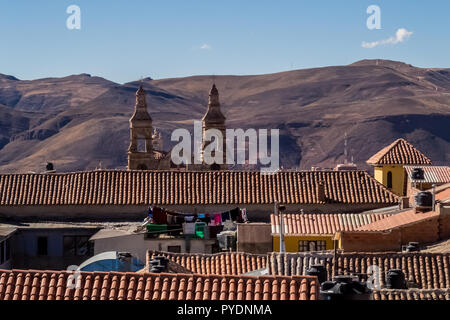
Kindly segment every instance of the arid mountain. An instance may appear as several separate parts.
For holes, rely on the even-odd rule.
[[[399,137],[405,137],[438,164],[449,164],[450,158],[450,69],[418,68],[399,62],[383,60],[363,60],[350,65],[299,70],[273,74],[249,76],[215,76],[214,80],[219,90],[222,107],[229,128],[280,128],[280,145],[281,165],[285,168],[297,167],[308,170],[311,166],[333,167],[344,160],[344,135],[348,136],[348,153],[361,168],[368,168],[365,162],[372,154]],[[17,172],[42,171],[46,161],[52,161],[58,171],[93,169],[97,167],[108,168],[125,168],[129,137],[128,120],[133,110],[138,81],[122,85],[100,78],[82,74],[67,77],[22,81],[10,76],[0,75],[0,172]],[[213,79],[212,75],[158,80],[144,79],[143,84],[148,93],[147,100],[154,126],[163,132],[165,150],[171,150],[170,133],[177,127],[192,129],[192,121],[201,119],[206,109],[208,95]]]

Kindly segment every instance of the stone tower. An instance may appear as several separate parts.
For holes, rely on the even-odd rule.
[[[216,129],[222,132],[223,140],[223,157],[222,164],[215,164],[210,165],[208,169],[213,170],[224,170],[228,168],[226,161],[226,126],[225,121],[226,119],[222,112],[221,113],[219,98],[219,94],[215,84],[213,84],[209,94],[209,98],[208,107],[206,113],[202,119],[202,137],[203,135],[202,144],[202,153],[201,157],[203,161],[203,152],[205,148],[210,142],[205,140],[205,134],[206,130],[211,129]]]
[[[128,170],[146,170],[154,168],[155,164],[155,159],[153,150],[152,139],[153,130],[152,127],[152,119],[147,110],[146,93],[141,84],[136,93],[136,101],[134,113],[129,121],[130,125],[130,144],[128,152]]]

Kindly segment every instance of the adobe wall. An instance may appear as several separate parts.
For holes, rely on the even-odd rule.
[[[448,205],[438,205],[438,209],[437,207],[438,212],[440,212],[439,221],[439,235],[440,239],[448,239],[450,236],[450,205],[446,204]]]
[[[237,251],[240,252],[255,253],[259,253],[263,254],[272,251],[272,246],[271,227],[270,223],[249,223],[245,224],[237,224]]]
[[[393,230],[389,232],[341,232],[341,248],[346,252],[366,252],[389,251],[399,251],[401,248],[401,234],[399,230]]]

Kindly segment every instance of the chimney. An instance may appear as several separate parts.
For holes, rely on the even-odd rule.
[[[401,197],[399,201],[399,209],[402,210],[408,208],[409,208],[409,197]]]
[[[323,202],[327,201],[326,200],[325,194],[325,190],[324,185],[322,181],[320,181],[317,185],[316,190],[318,201]]]

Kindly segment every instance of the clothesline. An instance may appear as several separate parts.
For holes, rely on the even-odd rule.
[[[231,210],[218,213],[184,213],[176,212],[159,207],[155,206],[151,206],[149,209],[148,216],[152,219],[154,224],[181,224],[185,222],[191,222],[202,221],[209,225],[219,225],[228,220],[229,220],[241,223],[248,221],[247,216],[246,209],[235,208]]]

